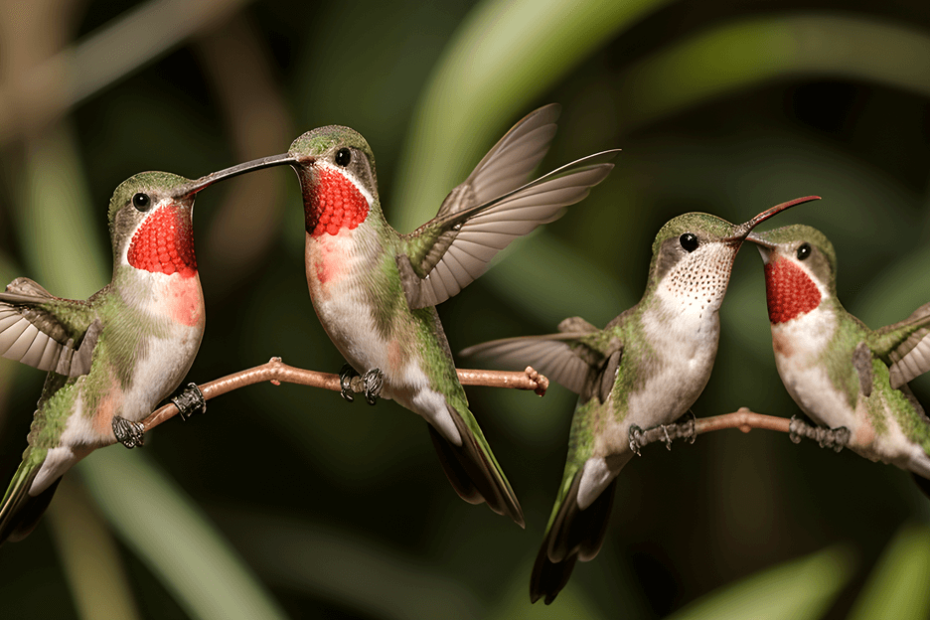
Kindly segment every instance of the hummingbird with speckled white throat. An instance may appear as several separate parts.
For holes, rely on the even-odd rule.
[[[349,127],[329,126],[309,131],[294,141],[290,149],[303,192],[306,238],[306,273],[312,302],[323,328],[352,368],[343,374],[344,384],[353,371],[364,375],[369,403],[379,394],[424,417],[443,468],[452,486],[467,503],[484,503],[524,527],[522,508],[470,409],[434,306],[454,295],[483,273],[492,257],[514,239],[560,217],[564,207],[580,202],[612,169],[613,150],[578,160],[530,182],[530,175],[546,153],[555,132],[559,106],[549,105],[534,111],[514,126],[487,154],[463,183],[453,189],[443,202],[436,217],[409,234],[400,234],[386,222],[378,193],[374,156],[367,140]]]
[[[767,303],[777,370],[790,396],[814,422],[840,432],[834,441],[871,460],[893,464],[911,473],[921,490],[930,496],[930,422],[907,383],[930,369],[930,303],[925,304],[903,321],[873,331],[844,309],[836,293],[836,256],[831,242],[819,230],[803,225],[794,225],[754,234],[747,238],[758,246],[764,262]]]
[[[529,365],[579,395],[572,421],[564,475],[531,576],[530,591],[531,603],[543,597],[549,605],[567,583],[577,560],[591,561],[603,545],[619,472],[638,451],[634,431],[672,423],[688,411],[706,386],[712,370],[719,339],[719,310],[726,292],[734,259],[743,241],[755,225],[783,210],[818,197],[805,197],[778,205],[737,226],[710,214],[688,213],[670,220],[659,231],[654,241],[646,291],[640,301],[600,329],[577,316],[561,321],[556,334],[505,339],[476,345],[461,352],[463,356],[476,355],[503,366],[522,367]]]
[[[114,260],[113,281],[85,301],[57,298],[29,278],[16,278],[0,295],[0,355],[48,372],[21,462],[0,504],[0,542],[21,540],[32,531],[52,498],[63,474],[93,450],[113,443],[114,434],[128,446],[141,444],[141,426],[137,423],[151,413],[155,406],[177,388],[193,363],[204,333],[205,309],[193,243],[192,216],[195,194],[219,180],[280,163],[282,155],[245,163],[192,181],[163,171],[136,174],[118,186],[110,201],[108,217]]]

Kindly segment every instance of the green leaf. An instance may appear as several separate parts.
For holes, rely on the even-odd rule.
[[[742,620],[748,618],[755,620],[812,620],[822,617],[852,575],[855,563],[849,549],[841,546],[834,546],[799,559],[790,561],[719,589],[703,597],[667,618],[667,620],[696,620],[700,619],[727,620]]]
[[[137,450],[130,453],[119,445],[97,451],[78,466],[90,492],[119,535],[161,581],[190,616],[199,619],[274,619],[287,617],[270,594],[189,497],[142,453]]]
[[[897,620],[926,619],[930,610],[930,589],[926,588],[930,576],[930,529],[925,525],[912,525],[902,527],[883,553],[856,601],[847,620],[867,620],[875,618],[893,618]]]
[[[441,617],[450,620],[469,620],[485,617],[480,604],[469,590],[438,570],[436,565],[429,565],[403,551],[393,550],[374,540],[312,522],[275,516],[227,513],[221,523],[241,545],[244,554],[251,565],[271,582],[285,588],[334,601],[366,617],[402,620],[426,620],[437,617],[437,610],[442,610]]]
[[[497,260],[485,277],[486,284],[525,316],[531,316],[554,329],[558,322],[568,316],[582,316],[596,325],[604,325],[623,310],[637,302],[632,292],[599,266],[583,258],[571,247],[553,235],[540,230],[529,238],[516,240],[508,250],[505,260]]]
[[[31,142],[27,150],[25,184],[18,204],[22,205],[16,214],[16,228],[26,254],[27,268],[43,286],[57,296],[85,299],[104,286],[110,279],[109,259],[100,252],[104,246],[99,232],[107,229],[107,204],[95,210],[91,207],[81,165],[70,129],[62,123]]]
[[[529,604],[529,577],[533,565],[528,563],[520,570],[516,571],[504,597],[496,607],[487,614],[488,620],[557,620],[568,619],[605,620],[609,617],[623,617],[622,614],[605,615],[598,606],[586,593],[584,589],[571,581],[552,604],[546,606],[542,600],[534,604]]]
[[[444,196],[467,176],[468,171],[511,123],[530,111],[526,106],[560,80],[583,59],[650,11],[667,4],[669,0],[576,0],[568,6],[560,0],[484,0],[473,9],[445,51],[417,107],[401,161],[395,204],[404,206],[402,211],[391,215],[401,231],[411,230],[435,215]]]
[[[664,49],[636,64],[623,75],[618,84],[619,93],[616,108],[623,111],[618,120],[627,131],[720,96],[788,76],[805,75],[827,75],[883,84],[925,95],[930,94],[930,36],[907,26],[879,22],[874,19],[836,15],[796,15],[784,17],[767,17],[739,20],[707,30]]]
[[[107,525],[89,501],[86,493],[76,476],[65,476],[62,481],[49,508],[47,518],[56,546],[63,570],[68,581],[80,617],[89,620],[104,620],[109,618],[123,620],[133,620],[140,617],[117,545]]]

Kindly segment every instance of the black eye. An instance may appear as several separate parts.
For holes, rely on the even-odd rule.
[[[798,248],[797,252],[797,256],[798,260],[804,260],[811,255],[811,247],[809,243],[804,243]]]
[[[132,199],[133,206],[138,210],[142,212],[145,212],[149,210],[151,206],[151,199],[147,194],[143,193],[136,193]]]
[[[688,252],[692,252],[698,247],[699,243],[697,238],[694,234],[690,233],[686,233],[681,236],[679,240],[682,247],[684,249]]]
[[[335,159],[335,163],[340,166],[345,167],[350,163],[351,159],[351,153],[349,149],[345,148],[339,150],[336,154]]]

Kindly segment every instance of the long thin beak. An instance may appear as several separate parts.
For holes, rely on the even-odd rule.
[[[740,244],[749,237],[754,227],[777,214],[794,206],[820,199],[820,196],[805,196],[807,197],[798,198],[782,203],[764,211],[746,222],[737,226],[733,235],[725,239],[724,242],[734,244]]]
[[[296,158],[288,153],[266,157],[239,164],[229,168],[206,175],[179,188],[176,198],[187,198],[216,183],[245,173],[276,166],[296,163]]]

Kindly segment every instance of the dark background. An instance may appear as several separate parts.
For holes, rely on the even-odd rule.
[[[700,209],[739,223],[775,203],[811,193],[824,196],[763,226],[805,222],[821,229],[835,244],[839,262],[838,292],[846,307],[874,328],[902,319],[929,298],[928,101],[930,94],[930,6],[919,0],[540,2],[167,2],[45,2],[0,2],[0,277],[28,275],[62,296],[85,298],[106,283],[111,266],[104,215],[113,187],[138,171],[163,169],[193,178],[247,159],[283,152],[299,133],[331,122],[352,126],[365,135],[376,153],[381,196],[389,222],[407,232],[433,215],[443,197],[511,124],[540,104],[562,103],[560,130],[542,168],[547,170],[605,147],[624,149],[610,178],[560,221],[515,247],[489,273],[439,309],[453,351],[492,338],[550,332],[564,316],[580,315],[600,326],[640,298],[656,230],[673,215]],[[628,618],[698,617],[701,608],[683,608],[702,596],[710,618],[926,617],[930,604],[930,506],[903,471],[767,431],[713,433],[668,451],[651,445],[621,473],[607,541],[597,560],[581,565],[552,607],[527,603],[529,573],[561,474],[574,396],[558,386],[546,396],[469,387],[470,403],[526,511],[527,529],[459,500],[442,474],[421,419],[390,402],[345,404],[336,393],[301,387],[261,385],[212,400],[205,418],[168,421],[132,453],[118,446],[96,452],[68,475],[43,522],[27,540],[0,549],[0,613],[8,618],[197,617],[392,618]],[[271,170],[219,186],[199,198],[195,218],[198,261],[208,307],[208,331],[189,378],[200,383],[280,356],[294,366],[336,372],[344,362],[316,322],[304,276],[302,217],[296,180],[289,170]],[[720,347],[713,376],[692,411],[700,418],[740,408],[789,417],[799,413],[774,371],[760,259],[750,247],[738,256],[722,316]],[[43,375],[2,360],[0,364],[0,475],[8,481],[18,463]],[[930,404],[930,382],[924,376],[912,384],[920,400]]]

